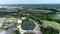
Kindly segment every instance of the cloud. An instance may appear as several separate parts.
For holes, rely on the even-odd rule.
[[[60,0],[0,0],[0,4],[47,4],[52,3],[50,4],[56,3],[54,4],[58,3],[59,5],[60,1]]]

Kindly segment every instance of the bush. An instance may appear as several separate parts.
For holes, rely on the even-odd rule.
[[[15,34],[22,34],[17,30],[16,30],[12,33]]]

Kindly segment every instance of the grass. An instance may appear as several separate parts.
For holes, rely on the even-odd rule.
[[[47,28],[47,26],[43,24],[41,24],[41,27],[46,28]]]
[[[43,34],[59,34],[59,31],[58,30],[57,27],[59,27],[60,25],[58,25],[56,22],[53,22],[53,21],[48,21],[46,20],[49,24],[52,24],[52,26],[47,26],[45,24],[41,24],[41,27],[43,29]],[[55,28],[53,28],[54,26]],[[56,25],[57,24],[57,25]],[[56,27],[55,26],[56,26]]]
[[[50,21],[46,20],[47,23],[48,21],[50,25],[51,24],[54,28],[59,29],[60,29],[60,24],[56,22],[52,21]]]

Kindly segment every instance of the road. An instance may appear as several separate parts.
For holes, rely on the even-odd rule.
[[[15,23],[14,23],[12,28],[7,30],[7,33],[5,34],[12,34],[15,28]]]

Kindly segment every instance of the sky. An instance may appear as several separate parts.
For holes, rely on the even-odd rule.
[[[60,0],[0,0],[0,4],[60,4]]]

